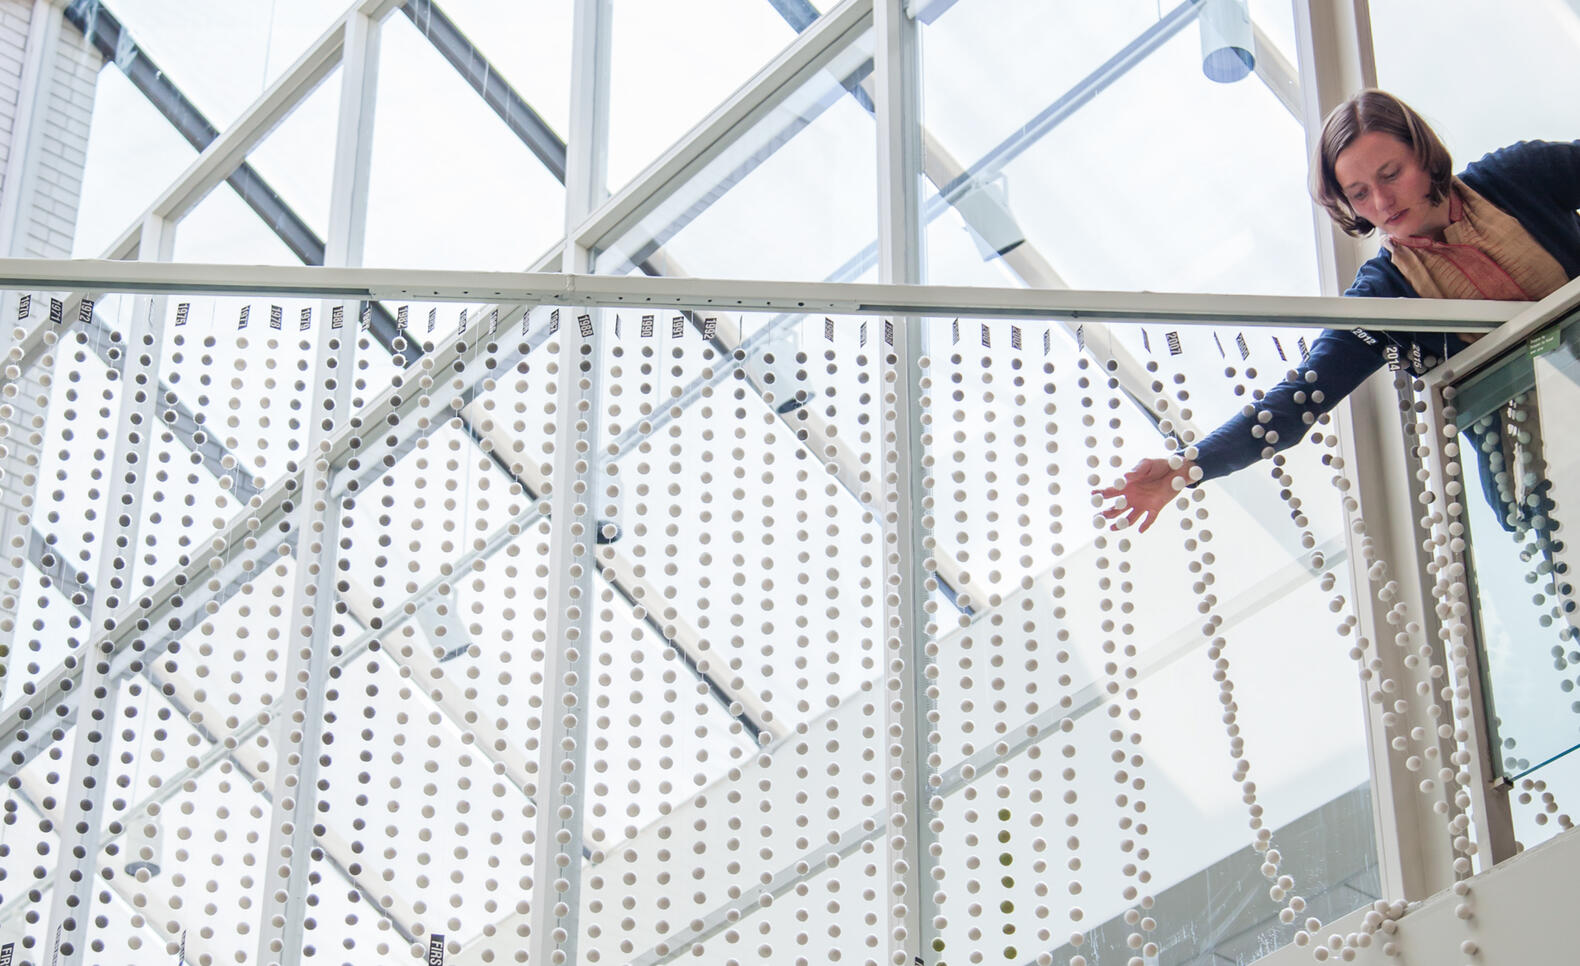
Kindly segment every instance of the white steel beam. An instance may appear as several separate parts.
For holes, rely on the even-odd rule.
[[[1255,73],[1298,122],[1304,119],[1304,108],[1298,71],[1287,60],[1269,36],[1253,20],[1253,30],[1255,49]]]
[[[806,313],[1134,322],[1171,320],[1184,324],[1348,327],[1370,325],[1406,331],[1487,333],[1511,318],[1522,308],[1512,303],[1469,300],[1343,299],[1320,297],[1061,290],[1043,291],[1014,288],[588,275],[279,266],[149,264],[88,260],[0,259],[0,289],[298,296],[370,300],[480,301],[622,308],[719,310]]]
[[[553,966],[578,962],[585,808],[591,781],[587,759],[594,640],[592,635],[596,588],[598,509],[602,475],[597,452],[601,414],[602,325],[580,334],[569,319],[558,335],[552,478],[544,485],[550,502],[550,572],[543,649],[542,739],[537,777],[529,962]],[[564,265],[576,272],[590,269],[591,253],[570,232],[603,197],[606,182],[612,0],[576,0],[573,19],[571,109],[567,150]]]
[[[166,941],[166,952],[182,937],[181,921],[191,917],[171,904],[171,898],[164,889],[151,882],[140,882],[124,873],[104,878],[105,886],[125,903],[132,926],[150,929]],[[23,800],[41,816],[53,822],[56,828],[64,828],[61,804],[54,788],[44,784],[33,772],[25,770],[18,775],[19,793]],[[185,941],[186,950],[191,962],[220,962],[200,928],[197,936],[188,936]],[[140,954],[129,951],[117,951],[125,956],[160,957],[151,950],[143,950]],[[36,882],[35,887],[42,889],[50,885],[50,880]],[[24,905],[18,901],[14,908],[23,909]]]
[[[154,790],[125,811],[132,816],[143,815],[188,790],[187,781],[207,773],[222,760],[228,760],[251,788],[267,802],[265,777],[275,765],[266,745],[251,740],[264,727],[257,715],[241,729],[212,743],[205,755],[189,755],[185,769],[165,778]],[[390,921],[405,942],[416,942],[412,927],[422,919],[411,906],[387,884],[377,884],[370,873],[353,874],[350,870],[360,862],[351,845],[331,829],[322,828],[315,839],[325,855],[384,918]],[[204,700],[201,690],[179,674],[167,674],[153,661],[146,668],[147,679],[202,735],[210,722],[225,721],[226,713]],[[118,875],[108,879],[122,897],[146,914],[151,912],[139,890],[127,886],[127,876]],[[149,917],[149,924],[171,941],[179,937],[178,916]],[[35,774],[23,768],[16,775],[30,795],[53,793],[38,786]],[[124,822],[119,832],[102,836],[100,852],[127,834]],[[48,889],[59,876],[59,869],[35,884],[35,888]],[[203,952],[189,945],[188,954]],[[157,892],[151,898],[158,903]]]
[[[219,135],[170,186],[99,255],[102,259],[119,261],[134,258],[139,249],[141,228],[148,216],[177,220],[202,201],[215,187],[224,182],[252,149],[263,140],[296,108],[339,63],[343,52],[345,20],[360,16],[380,23],[402,0],[356,0],[342,19],[329,29],[224,132]],[[24,368],[41,347],[41,337],[48,327],[46,323],[30,329],[20,341]],[[3,243],[6,236],[0,231],[0,254],[13,254]],[[35,0],[40,6],[53,7],[51,0]],[[68,318],[75,310],[68,305]]]
[[[1437,689],[1444,671],[1441,651],[1432,647],[1437,618],[1428,594],[1414,518],[1419,488],[1406,455],[1399,396],[1390,373],[1379,373],[1357,390],[1336,414],[1342,453],[1355,486],[1345,499],[1350,545],[1349,565],[1358,644],[1366,653],[1376,681],[1392,679],[1400,690],[1391,696],[1370,686],[1366,705],[1376,835],[1383,894],[1393,899],[1422,899],[1454,883],[1453,851],[1443,818],[1433,810],[1444,805],[1442,784],[1431,797],[1419,790],[1423,774],[1406,768],[1403,756],[1390,749],[1390,739],[1418,730],[1427,737],[1421,750],[1432,778],[1451,752],[1439,739],[1440,718],[1453,723],[1452,711]],[[1376,85],[1368,0],[1295,0],[1295,16],[1308,147],[1315,151],[1325,114],[1359,91]],[[1335,295],[1344,289],[1367,254],[1358,241],[1344,234],[1314,205],[1322,290]],[[1397,613],[1378,601],[1371,560],[1382,559],[1399,587],[1399,600],[1426,630],[1397,645],[1406,630]]]
[[[377,25],[401,0],[362,0],[350,6],[345,15],[328,28],[229,128],[225,130],[151,206],[150,213],[177,221],[228,177],[235,167],[293,111],[342,60],[347,36],[346,24],[358,20],[370,20]]]
[[[103,642],[113,677],[123,673],[139,652],[136,618],[145,618],[154,626],[175,617],[187,625],[203,611],[203,599],[191,601],[192,588],[203,587],[208,594],[218,594],[275,552],[277,540],[262,546],[257,533],[272,533],[287,516],[305,485],[303,469],[287,473],[267,490],[254,496],[215,536],[226,546],[240,549],[217,573],[212,570],[216,559],[200,555],[181,568],[159,577],[135,604],[123,604],[113,616],[114,626]],[[0,737],[16,757],[0,757],[0,777],[7,777],[48,743],[51,729],[70,727],[83,692],[84,667],[82,661],[72,660],[57,666],[37,682],[34,689],[0,713]],[[336,468],[361,451],[351,443],[369,426],[429,418],[448,401],[430,403],[425,395],[405,391],[401,385],[391,386],[365,405],[359,416],[333,433],[329,450],[320,455]],[[441,370],[457,357],[455,342],[446,343],[422,359],[423,369]],[[294,533],[284,539],[294,541]]]
[[[571,230],[607,197],[607,188],[612,30],[612,0],[576,0],[573,26],[570,136],[567,141],[566,176],[566,252],[587,247]],[[567,255],[567,262],[573,271],[586,271],[588,266],[571,263],[576,260]]]
[[[878,357],[882,433],[877,512],[882,532],[883,685],[877,690],[884,726],[881,736],[885,802],[882,812],[887,909],[883,947],[892,966],[909,966],[942,927],[939,825],[943,800],[938,788],[937,689],[927,674],[937,647],[926,604],[936,581],[927,577],[930,519],[928,435],[924,427],[920,362],[926,351],[925,320],[915,314],[888,318],[874,355]],[[919,284],[923,279],[925,235],[921,217],[921,186],[924,173],[921,114],[920,25],[905,12],[903,0],[874,0],[879,276],[887,284]]]
[[[381,25],[371,17],[354,9],[344,19],[342,27],[341,86],[331,184],[331,205],[325,255],[325,266],[361,266],[366,225],[381,40]]]
[[[336,469],[326,457],[328,437],[348,407],[354,328],[337,332],[324,323],[318,329],[317,359],[321,360],[310,403],[312,413],[301,496],[293,524],[297,534],[297,553],[287,630],[286,692],[274,714],[285,726],[274,771],[275,781],[269,843],[262,867],[263,895],[257,962],[293,966],[301,960],[311,846],[315,837],[318,774],[335,599],[334,570],[340,525],[340,499],[332,495]]]
[[[97,873],[117,688],[112,673],[115,633],[137,613],[150,609],[151,598],[136,599],[133,580],[140,541],[142,495],[149,473],[148,455],[157,424],[158,396],[155,392],[163,346],[160,329],[166,298],[154,293],[134,300],[127,330],[128,363],[120,391],[119,412],[112,445],[106,514],[115,536],[99,547],[93,609],[81,646],[74,657],[82,672],[76,734],[65,798],[64,835],[76,836],[65,881],[58,883],[53,893],[50,937],[51,961],[75,966],[85,961]],[[168,260],[173,252],[174,225],[151,217],[141,231],[144,260]]]
[[[260,724],[256,731],[249,727],[244,738],[237,734],[224,735],[210,745],[209,753],[203,756],[189,755],[187,771],[167,778],[154,792],[136,804],[130,811],[133,816],[184,791],[187,781],[208,772],[220,759],[228,759],[260,799],[270,803],[268,777],[281,765],[266,744],[251,740],[264,727]],[[416,942],[415,925],[423,919],[389,882],[380,883],[371,869],[355,873],[350,870],[367,862],[334,829],[322,824],[313,829],[312,842],[380,915],[389,921],[405,942]],[[147,680],[202,733],[209,731],[210,723],[225,721],[226,712],[204,699],[202,689],[196,686],[183,674],[166,672],[153,661],[146,668]],[[266,916],[271,904],[266,893],[259,905],[261,912],[260,933],[267,934],[271,925]],[[275,707],[289,706],[289,693],[270,703]],[[248,724],[258,723],[262,716],[254,716]]]
[[[671,188],[679,185],[726,149],[733,139],[771,111],[785,90],[792,89],[820,70],[869,24],[874,0],[845,0],[796,37],[780,54],[608,202],[567,228],[568,239],[589,250],[629,229],[656,206]]]
[[[355,323],[337,330],[330,324],[331,303],[324,303],[316,334],[317,374],[312,383],[303,487],[294,525],[297,536],[296,563],[288,622],[285,693],[274,715],[285,723],[275,766],[269,844],[262,863],[262,897],[257,962],[294,966],[302,958],[312,846],[323,833],[317,821],[319,772],[336,592],[335,570],[342,514],[334,480],[340,470],[328,457],[331,437],[348,425],[357,330]],[[377,84],[379,24],[355,10],[336,27],[343,34],[341,88],[325,262],[348,264],[360,261],[367,205],[367,170],[373,130],[372,105]],[[355,319],[356,305],[342,307]]]
[[[42,152],[49,99],[54,83],[57,55],[64,18],[62,8],[46,0],[34,0],[25,48],[16,111],[12,124],[10,151],[0,188],[0,255],[10,256],[24,254],[28,205],[33,196]]]

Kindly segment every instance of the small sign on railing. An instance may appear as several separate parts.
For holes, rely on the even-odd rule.
[[[1531,337],[1527,342],[1526,348],[1528,356],[1532,358],[1550,353],[1559,349],[1562,343],[1560,331],[1556,327]]]

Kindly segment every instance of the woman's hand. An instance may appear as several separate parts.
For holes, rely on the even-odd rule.
[[[1102,517],[1113,520],[1124,514],[1125,524],[1116,523],[1112,529],[1135,525],[1140,521],[1139,530],[1144,533],[1156,520],[1161,510],[1191,482],[1200,477],[1200,472],[1191,461],[1183,461],[1178,470],[1171,467],[1168,459],[1143,459],[1125,474],[1122,485],[1092,491],[1102,497],[1116,502],[1102,510]]]

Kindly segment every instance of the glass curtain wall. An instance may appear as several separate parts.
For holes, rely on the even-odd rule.
[[[347,411],[392,420],[337,458],[331,515],[342,529],[318,743],[323,787],[307,865],[313,906],[296,946],[336,960],[424,958],[434,937],[460,962],[498,962],[528,949],[549,882],[536,804],[555,778],[540,772],[556,621],[549,569],[561,341],[598,333],[596,546],[575,930],[586,961],[879,960],[885,943],[883,715],[883,525],[878,512],[886,320],[852,315],[653,313],[409,300],[362,305],[263,297],[149,299],[111,292],[24,357],[45,403],[7,418],[37,435],[34,502],[0,704],[8,722],[0,939],[44,962],[56,890],[71,859],[62,790],[83,743],[70,712],[44,728],[21,712],[53,703],[89,640],[111,509],[103,465],[116,445],[128,372],[155,377],[164,432],[147,445],[133,585],[191,584],[108,689],[107,815],[87,958],[121,949],[217,962],[258,959],[274,901],[262,884],[282,803],[271,774],[304,739],[289,726],[291,610],[310,541],[280,501],[304,472],[325,325],[356,342]],[[1330,428],[1279,460],[1209,487],[1151,534],[1108,533],[1092,522],[1090,493],[1175,432],[1209,430],[1297,361],[1313,331],[931,319],[915,377],[927,392],[926,629],[917,629],[938,706],[917,779],[936,827],[940,919],[923,927],[927,963],[1122,956],[1134,931],[1159,962],[1254,958],[1378,896],[1362,703],[1340,613],[1347,582]],[[1197,4],[945,2],[918,3],[923,59],[924,273],[930,283],[1276,294],[1317,291],[1302,130],[1285,87],[1296,34],[1287,4],[1251,2],[1262,67],[1232,85],[1202,76]],[[612,5],[608,187],[641,199],[588,244],[599,273],[875,281],[878,178],[871,15],[840,35],[738,127],[710,129],[713,108],[816,32],[825,8],[766,0],[757,4]],[[368,194],[363,265],[518,270],[562,239],[571,42],[569,4],[361,3],[382,14],[369,162],[354,176]],[[253,264],[311,262],[329,238],[341,71],[310,85],[244,156],[268,202],[251,206],[223,182],[186,209],[175,228],[175,259]],[[78,6],[112,17],[216,131],[229,130],[346,11],[310,4],[244,5],[220,18],[128,0]],[[74,253],[101,255],[198,156],[113,60],[100,75]],[[1538,98],[1514,116],[1453,96],[1417,52],[1425,13],[1376,5],[1379,76],[1439,118],[1463,114],[1460,158],[1519,136],[1563,137],[1580,122]],[[1530,1],[1544,27],[1503,25],[1509,49],[1554,43],[1578,29],[1572,4]],[[708,149],[672,180],[653,163],[706,137]],[[162,342],[152,365],[130,342],[155,317]],[[38,325],[59,293],[41,293],[15,318]]]

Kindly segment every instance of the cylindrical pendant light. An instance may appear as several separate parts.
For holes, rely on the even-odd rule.
[[[1202,0],[1199,20],[1204,72],[1209,79],[1221,83],[1230,83],[1246,77],[1255,66],[1253,30],[1246,0]]]

